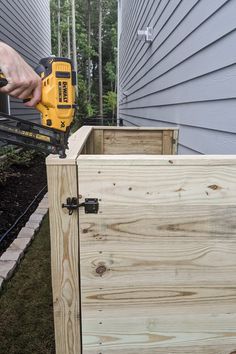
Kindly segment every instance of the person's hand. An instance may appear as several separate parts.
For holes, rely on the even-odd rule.
[[[7,80],[8,84],[0,89],[0,93],[4,93],[16,98],[23,99],[31,99],[24,105],[31,107],[35,106],[41,99],[41,79],[27,63],[23,59],[14,49],[4,43],[0,42],[0,68]]]

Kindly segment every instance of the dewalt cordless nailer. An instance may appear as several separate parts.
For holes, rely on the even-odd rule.
[[[62,158],[66,156],[65,151],[68,146],[68,140],[70,127],[75,115],[75,93],[76,77],[72,67],[71,59],[50,57],[41,60],[36,70],[42,79],[42,96],[41,101],[36,107],[41,114],[41,124],[37,124],[2,112],[0,112],[0,117],[6,118],[6,121],[0,121],[0,140],[16,145],[20,145],[28,147],[40,149],[49,153],[59,154]],[[0,71],[0,88],[8,84],[7,80]]]

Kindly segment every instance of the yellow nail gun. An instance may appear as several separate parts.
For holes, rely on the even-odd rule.
[[[0,111],[0,117],[6,118],[6,122],[0,121],[0,139],[8,142],[12,144],[25,146],[33,148],[38,148],[49,153],[59,154],[62,158],[66,156],[65,151],[68,146],[68,140],[70,128],[75,114],[75,96],[76,76],[70,59],[63,58],[49,57],[41,60],[36,70],[42,79],[42,95],[41,102],[35,107],[41,114],[41,124],[37,124],[30,121],[24,120]],[[8,83],[2,72],[0,72],[0,87],[6,86]]]

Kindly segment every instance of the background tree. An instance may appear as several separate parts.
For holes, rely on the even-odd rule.
[[[102,64],[103,60],[102,56],[103,48],[102,40],[103,20],[103,13],[102,0],[99,0],[99,16],[98,33],[99,31],[98,44],[99,49],[98,52],[98,56],[99,64],[98,62],[99,68],[99,115],[102,119],[102,125],[103,123],[103,71]]]
[[[102,76],[103,100],[103,113],[110,116],[115,115],[115,110],[117,83],[116,77],[117,59],[117,0],[75,0],[76,24],[77,50],[77,59],[78,63],[77,67],[78,75],[78,116],[82,118],[100,114],[101,100],[99,102],[99,12],[101,3],[102,26],[101,31],[100,42],[102,50],[101,63],[102,63],[100,77]],[[72,25],[71,20],[71,0],[60,0],[60,39],[62,55],[66,57],[73,54],[70,42]],[[58,0],[51,0],[51,15],[52,37],[52,54],[58,55]]]

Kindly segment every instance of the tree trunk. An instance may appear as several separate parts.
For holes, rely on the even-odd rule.
[[[60,0],[58,0],[58,26],[57,30],[58,46],[58,57],[61,57],[61,4]]]
[[[75,9],[75,0],[72,0],[72,41],[73,55],[73,59],[74,69],[76,73],[76,82],[77,80],[78,65],[77,62],[77,52],[76,35],[76,21],[75,16],[76,18]],[[76,86],[76,95],[78,92],[78,90]]]
[[[103,124],[103,85],[102,68],[102,19],[103,21],[102,14],[102,0],[99,0],[99,114],[102,120],[102,126]]]
[[[87,0],[88,8],[88,44],[89,48],[88,63],[88,101],[90,105],[91,103],[91,53],[90,55],[91,47],[91,4],[90,0]]]
[[[70,0],[68,0],[68,8],[67,23],[67,42],[68,54],[68,58],[71,58],[71,42],[70,27]]]

